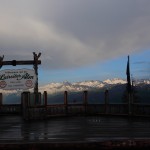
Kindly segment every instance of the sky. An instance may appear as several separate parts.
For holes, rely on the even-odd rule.
[[[33,60],[33,52],[42,53],[40,59],[42,63],[39,67],[39,84],[42,85],[53,82],[60,82],[67,81],[72,82],[90,80],[104,80],[108,78],[126,78],[126,70],[127,56],[130,55],[131,71],[133,78],[150,78],[150,8],[150,0],[70,0],[0,0],[0,56],[4,55],[4,60]],[[0,69],[16,69],[21,67],[32,68],[32,66],[7,67],[4,66]]]

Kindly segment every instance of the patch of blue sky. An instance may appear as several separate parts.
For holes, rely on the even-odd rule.
[[[126,79],[126,70],[127,60],[127,56],[123,56],[115,59],[107,60],[104,62],[100,62],[83,67],[72,69],[67,69],[51,70],[47,70],[43,69],[41,65],[39,65],[39,84],[42,85],[47,84],[53,82],[61,82],[66,81],[73,82],[91,80],[100,80],[102,81],[106,79],[119,78]],[[133,53],[130,56],[130,63],[131,73],[134,78],[150,78],[150,50],[145,50],[145,51]],[[26,68],[33,69],[33,65],[26,66],[20,65],[22,66],[3,66],[0,70],[7,69],[19,69]]]
[[[104,63],[101,62],[91,65],[74,69],[54,70],[50,70],[44,71],[40,70],[39,73],[39,79],[40,79],[42,84],[45,84],[53,82],[61,82],[66,81],[73,82],[91,80],[99,80],[104,81],[102,80],[116,78],[126,79],[126,72],[127,60],[127,56],[123,56],[121,57],[103,62]],[[146,50],[138,53],[134,53],[130,55],[130,65],[131,71],[130,71],[133,77],[138,78],[148,76],[148,73],[140,72],[141,69],[145,69],[146,70],[149,64],[150,60],[150,50]]]
[[[141,52],[131,55],[131,72],[134,78],[140,79],[144,78],[142,79],[146,78],[150,79],[150,50],[146,50],[142,52]]]

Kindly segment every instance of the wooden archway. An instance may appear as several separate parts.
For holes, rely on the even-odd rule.
[[[2,68],[2,66],[9,65],[15,66],[18,65],[33,65],[33,67],[35,71],[36,76],[37,76],[35,85],[34,90],[35,93],[38,93],[38,65],[42,64],[41,63],[41,59],[40,61],[39,58],[41,55],[41,53],[37,54],[34,52],[33,53],[33,60],[26,60],[22,61],[24,60],[19,61],[15,60],[9,61],[3,61],[4,57],[4,55],[1,57],[0,55],[0,68]]]

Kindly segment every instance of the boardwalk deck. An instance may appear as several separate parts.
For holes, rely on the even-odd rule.
[[[17,149],[21,148],[38,149],[42,149],[42,147],[53,148],[73,148],[80,149],[87,148],[93,149],[94,147],[98,149],[101,147],[107,149],[124,147],[125,148],[146,148],[150,147],[150,120],[146,118],[142,118],[114,117],[101,117],[97,116],[85,117],[63,117],[52,118],[48,120],[37,121],[33,121],[29,122],[22,120],[22,118],[18,116],[0,116],[0,148],[2,149],[4,147],[10,149],[10,145]]]

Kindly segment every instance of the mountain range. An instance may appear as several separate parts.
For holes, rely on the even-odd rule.
[[[109,79],[102,81],[96,80],[84,81],[80,82],[76,82],[72,83],[67,81],[56,83],[50,83],[46,85],[42,86],[39,87],[39,91],[42,93],[47,90],[48,96],[51,100],[52,99],[53,102],[56,102],[56,100],[59,104],[60,96],[62,100],[63,98],[63,92],[65,91],[69,91],[67,92],[72,93],[72,95],[70,94],[71,99],[80,99],[77,97],[81,97],[81,95],[79,96],[76,95],[80,95],[76,93],[80,93],[86,90],[90,92],[89,97],[91,97],[90,99],[96,102],[97,102],[97,99],[102,99],[103,102],[104,96],[104,92],[106,89],[110,91],[110,100],[120,102],[123,96],[123,92],[125,91],[126,87],[126,80],[115,78],[113,79]],[[136,90],[139,96],[143,95],[142,98],[145,97],[146,94],[148,96],[143,100],[147,99],[146,100],[147,103],[148,99],[150,100],[150,80],[138,80],[133,82],[134,87]],[[0,90],[1,93],[3,93],[3,102],[6,103],[20,103],[20,96],[22,91],[20,90],[16,91],[14,90],[12,91]],[[96,99],[96,94],[97,92],[99,95]],[[29,91],[33,92],[33,89],[29,90]],[[94,97],[95,97],[94,100],[93,97]],[[142,90],[142,94],[141,92]]]
[[[114,78],[116,79],[109,80],[111,79],[108,79],[104,81],[94,80],[78,82],[70,83],[72,82],[65,81],[61,83],[51,83],[46,85],[39,88],[41,92],[46,91],[50,94],[56,93],[59,92],[68,91],[73,92],[89,90],[94,90],[104,88],[109,88],[109,86],[119,84],[125,84],[126,82],[125,80]]]
[[[84,81],[80,82],[76,82],[72,83],[67,81],[60,83],[51,83],[44,86],[39,87],[39,90],[42,92],[46,91],[50,94],[52,94],[65,91],[75,92],[89,90],[87,91],[102,89],[109,89],[114,86],[118,85],[122,85],[127,83],[126,80],[121,79],[117,78],[113,78],[115,79],[109,79],[102,81],[96,80]],[[150,80],[136,80],[138,81],[134,81],[133,83],[135,86],[139,85],[143,86],[141,85],[150,85]]]

